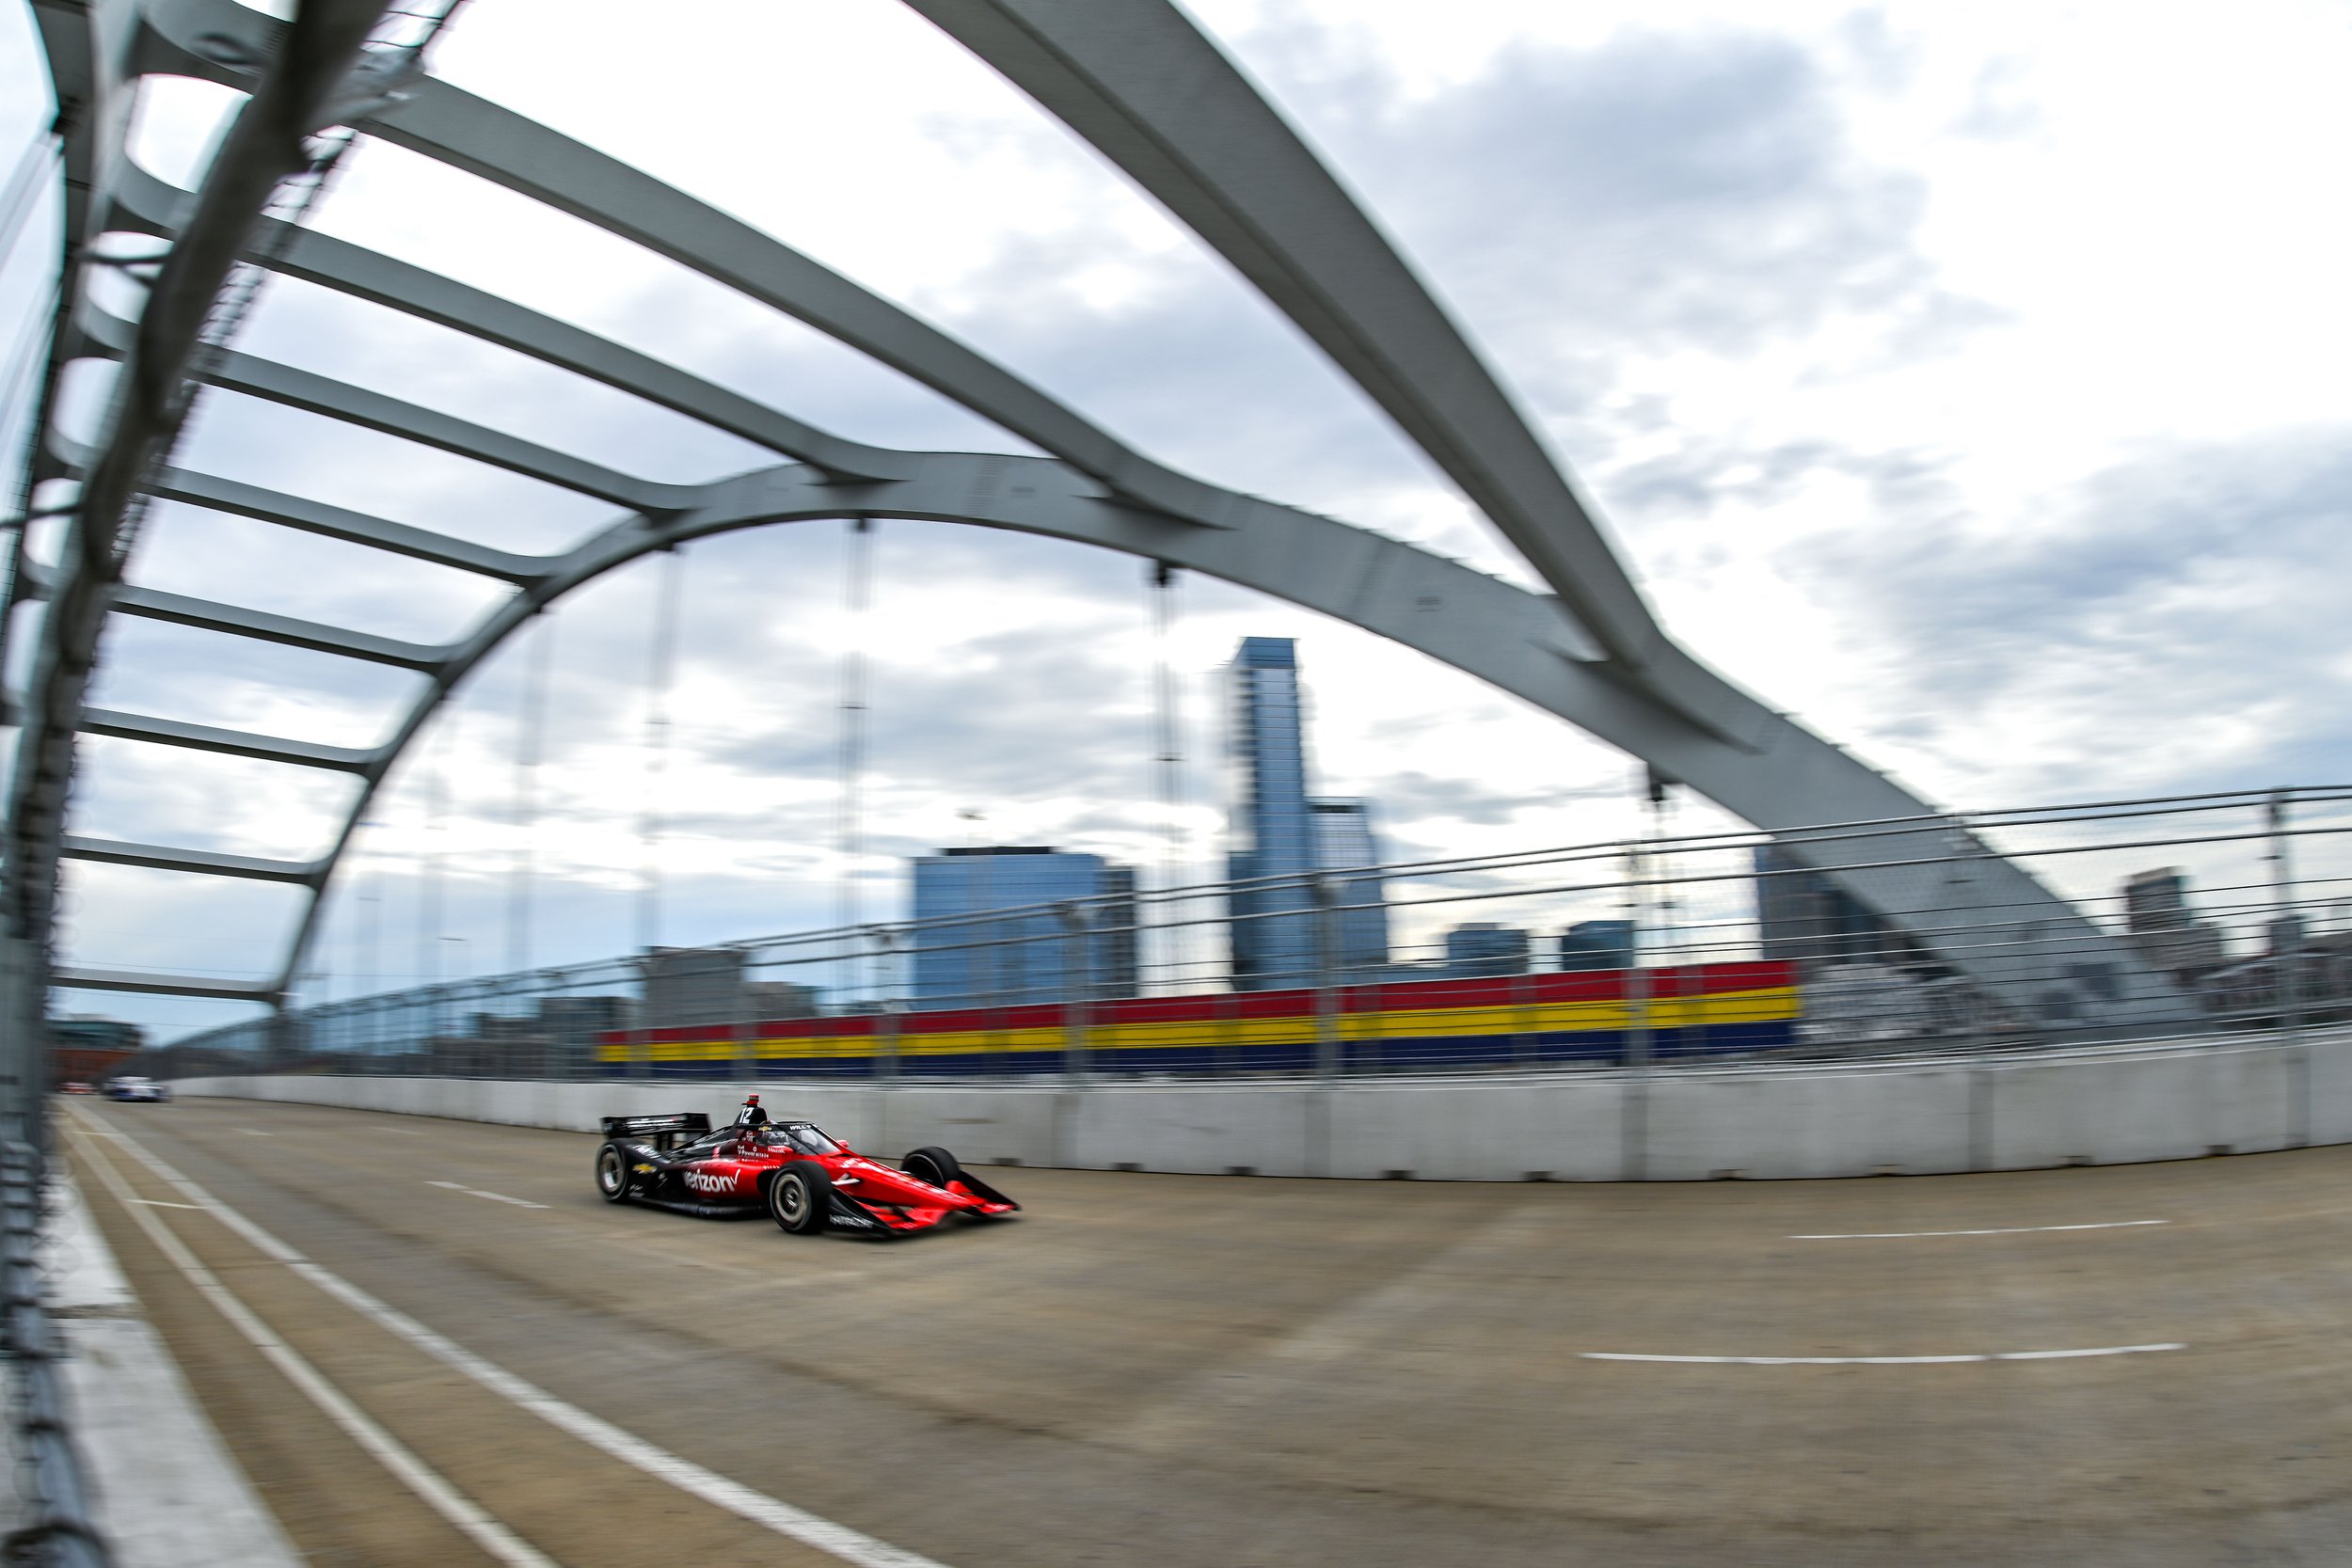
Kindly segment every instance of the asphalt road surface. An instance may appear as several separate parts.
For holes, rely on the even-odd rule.
[[[321,1568],[552,1562],[574,1568],[689,1562],[917,1568],[1319,1568],[1885,1564],[2339,1564],[2352,1558],[2352,1148],[1969,1178],[1625,1186],[1321,1181],[1025,1170],[989,1173],[1027,1209],[1015,1220],[881,1243],[604,1205],[591,1186],[595,1136],[257,1102],[198,1101],[160,1106],[77,1102],[60,1118],[87,1201],[211,1417],[296,1544]]]

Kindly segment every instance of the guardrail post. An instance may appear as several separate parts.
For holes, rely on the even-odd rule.
[[[24,1521],[8,1534],[8,1560],[56,1564],[59,1568],[105,1568],[114,1559],[92,1519],[81,1464],[71,1441],[56,1364],[59,1354],[55,1329],[42,1307],[38,1254],[43,1167],[40,1153],[24,1135],[34,1131],[23,1114],[11,1110],[0,1134],[0,1339],[4,1339],[12,1387],[10,1418],[19,1445],[19,1485],[24,1492]],[[8,1053],[19,1068],[40,1065],[46,1053],[19,1035]]]
[[[1337,933],[1339,893],[1336,879],[1327,873],[1316,873],[1309,879],[1309,889],[1314,905],[1316,1053],[1315,1070],[1318,1080],[1327,1085],[1338,1077],[1342,1067],[1339,1006],[1336,974],[1338,968]]]
[[[2304,946],[2301,916],[2296,911],[2288,835],[2289,798],[2286,791],[2274,791],[2266,798],[2265,813],[2273,891],[2274,916],[2270,944],[2275,975],[2274,997],[2280,1025],[2298,1032],[2302,1022],[2301,974]]]
[[[1085,1082],[1089,1074],[1088,1030],[1091,984],[1089,925],[1089,912],[1073,902],[1064,901],[1054,906],[1054,913],[1064,928],[1067,958],[1065,961],[1065,1074],[1073,1084]]]
[[[876,946],[877,967],[882,978],[875,1028],[873,1074],[880,1081],[895,1084],[900,1075],[899,1044],[903,999],[894,994],[893,957],[896,945],[896,935],[890,928],[877,926],[870,930]]]
[[[2275,975],[2274,997],[2280,1024],[2298,1044],[2290,1058],[2288,1136],[2289,1147],[2309,1147],[2312,1119],[2310,1101],[2311,1066],[2309,1042],[2304,1037],[2303,981],[2305,943],[2302,919],[2294,895],[2289,833],[2289,792],[2278,789],[2267,797],[2265,813],[2274,895],[2272,961]]]
[[[1627,845],[1628,909],[1628,965],[1623,985],[1627,1011],[1624,1059],[1628,1071],[1621,1133],[1621,1161],[1623,1180],[1639,1180],[1646,1179],[1647,1118],[1651,1050],[1648,989],[1649,977],[1643,964],[1643,929],[1645,908],[1647,865],[1642,844],[1637,840]]]
[[[734,1049],[731,1070],[738,1072],[745,1083],[756,1082],[757,1076],[756,1046],[758,1016],[753,976],[757,972],[749,951],[739,948],[729,948],[742,958],[734,989],[734,1017],[729,1023],[729,1034]]]

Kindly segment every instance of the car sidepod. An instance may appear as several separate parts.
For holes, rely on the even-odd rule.
[[[934,1185],[863,1155],[826,1161],[833,1184],[828,1210],[830,1227],[850,1234],[879,1237],[935,1229],[958,1215],[975,1219],[989,1219],[1017,1211],[1019,1206],[993,1189],[959,1170],[946,1186]]]
[[[608,1141],[604,1148],[618,1152],[624,1161],[625,1200],[669,1211],[706,1218],[741,1218],[758,1214],[763,1196],[756,1172],[736,1168],[731,1161],[723,1173],[719,1162],[678,1160],[646,1144],[617,1139]]]

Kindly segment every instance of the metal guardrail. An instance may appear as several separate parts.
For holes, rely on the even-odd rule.
[[[1930,1051],[1963,1053],[2137,1035],[2287,1029],[2352,1017],[2352,785],[2092,802],[1758,832],[1651,838],[1126,893],[646,953],[578,965],[333,999],[193,1037],[147,1054],[156,1077],[266,1070],[565,1079],[691,1072],[886,1077],[1426,1072],[1753,1059],[1843,1059]],[[1720,1022],[1761,1004],[1719,1005],[1700,995],[1723,965],[1784,965],[1788,1030],[1763,1044]],[[1991,854],[2027,870],[2087,917],[2070,930],[1967,895],[1967,878]],[[2100,1022],[2101,990],[2120,984],[2108,966],[2083,962],[2091,947],[2133,956],[2127,984],[2167,999],[2153,1028],[2144,1008],[2128,1031]],[[1907,879],[1904,921],[1885,920],[1831,886],[1813,861]],[[1249,1042],[1284,1030],[1298,1053],[1270,1057]],[[313,993],[351,989],[328,968],[309,979]],[[1261,963],[1237,974],[1236,946],[1255,948]],[[2010,978],[1998,993],[1977,978],[1989,972]]]
[[[111,1560],[104,1539],[95,1525],[71,1433],[57,1367],[60,1350],[42,1301],[38,1249],[42,1219],[42,1162],[39,1150],[22,1136],[20,1127],[0,1141],[0,1323],[9,1371],[10,1423],[15,1443],[16,1486],[24,1518],[0,1540],[0,1562],[50,1564],[56,1568],[103,1568]]]

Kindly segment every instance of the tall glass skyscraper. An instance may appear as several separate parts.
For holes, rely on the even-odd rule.
[[[1229,756],[1232,768],[1228,875],[1236,882],[1282,878],[1261,887],[1232,889],[1227,909],[1235,989],[1261,990],[1314,985],[1319,968],[1311,875],[1377,865],[1380,857],[1367,801],[1318,800],[1309,797],[1300,689],[1294,639],[1252,637],[1244,639],[1229,670]],[[1378,970],[1388,962],[1387,916],[1376,877],[1341,882],[1333,933],[1334,961],[1344,970]]]
[[[1096,997],[1133,996],[1137,987],[1134,869],[1093,855],[1026,845],[951,848],[914,859],[914,918],[917,923],[1014,910],[1022,912],[916,929],[912,935],[914,1000],[946,1006],[1007,1006],[1067,1001],[1080,983]],[[1076,974],[1074,942],[1049,906],[1065,901],[1084,902],[1096,932],[1089,937],[1084,976]]]

